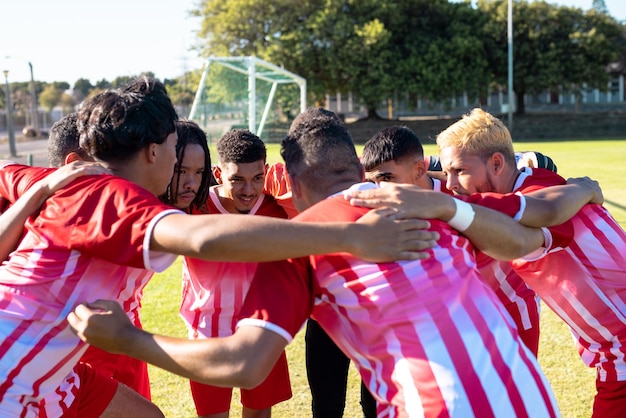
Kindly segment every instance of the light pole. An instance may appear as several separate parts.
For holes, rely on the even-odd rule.
[[[37,104],[36,89],[33,71],[33,66],[31,62],[19,57],[20,60],[27,62],[30,72],[30,96],[31,102],[30,106],[31,120],[32,127],[35,134],[35,137],[39,137],[39,126],[37,114],[38,114],[37,109],[38,108]],[[17,57],[7,56],[4,58],[8,59],[17,58]]]
[[[507,36],[508,40],[508,120],[509,130],[513,130],[513,103],[514,99],[513,88],[513,21],[512,4],[512,0],[508,0]]]
[[[10,86],[8,80],[8,70],[3,70],[5,78],[6,94],[6,100],[7,122],[7,126],[9,138],[10,153],[11,157],[17,157],[16,147],[15,142],[15,137],[13,125],[12,109],[11,96]]]
[[[40,135],[37,113],[37,101],[35,83],[33,72],[33,67],[32,62],[28,61],[30,72],[30,85],[31,107],[31,121],[35,136],[37,139]]]

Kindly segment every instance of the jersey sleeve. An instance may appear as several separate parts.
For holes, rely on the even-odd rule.
[[[256,272],[240,313],[237,327],[244,326],[260,326],[281,335],[289,344],[298,332],[311,313],[313,303],[312,286],[312,275],[309,258],[298,258],[273,262],[259,263]]]
[[[520,152],[516,152],[515,155],[517,164],[517,168],[521,169],[521,168],[525,167],[545,169],[557,173],[558,169],[552,158],[539,152],[533,151],[524,151]]]
[[[518,221],[522,218],[526,209],[526,200],[523,194],[517,192],[515,193],[502,194],[492,193],[481,193],[463,197],[465,201],[489,208],[505,214]],[[564,248],[570,243],[573,238],[573,224],[569,221],[562,224],[542,229],[544,237],[544,246],[523,258],[533,260],[542,257],[549,252],[560,248]]]
[[[54,168],[32,167],[15,163],[11,163],[0,166],[0,196],[10,204],[14,203],[29,187],[55,170]]]
[[[182,212],[159,201],[157,197],[134,183],[113,176],[101,175],[95,179],[91,176],[81,177],[57,193],[45,203],[44,208],[37,219],[38,229],[45,230],[53,242],[65,242],[68,248],[98,257],[117,264],[160,271],[170,265],[176,256],[172,254],[150,251],[149,245],[154,227],[158,221],[168,214]]]
[[[522,195],[514,193],[501,194],[495,193],[477,193],[467,196],[454,196],[470,203],[475,204],[492,209],[505,214],[517,220],[521,219],[525,205],[525,201]]]

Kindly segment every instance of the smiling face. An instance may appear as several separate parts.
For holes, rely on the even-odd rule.
[[[256,203],[263,192],[265,177],[267,166],[263,160],[259,160],[251,163],[220,163],[214,170],[215,179],[222,185],[219,189],[219,195],[223,206],[231,213],[240,213],[244,214],[249,213]]]
[[[195,198],[201,185],[204,171],[208,168],[205,167],[205,150],[198,144],[187,144],[184,151],[184,155],[179,165],[177,165],[172,179],[172,189],[176,191],[176,199],[173,205],[180,209],[187,209],[191,204]]]

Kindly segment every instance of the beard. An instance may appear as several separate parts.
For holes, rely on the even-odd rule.
[[[486,178],[481,184],[477,186],[475,192],[478,193],[497,192],[491,177],[488,173]]]

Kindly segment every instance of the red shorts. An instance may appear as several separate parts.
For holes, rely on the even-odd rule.
[[[98,372],[88,364],[79,362],[64,380],[54,393],[44,398],[40,403],[39,418],[51,418],[61,417],[65,418],[86,417],[96,417],[101,415],[114,397],[118,387],[117,381]]]
[[[99,373],[112,378],[136,391],[147,399],[151,400],[150,388],[148,374],[147,364],[144,362],[125,355],[113,354],[90,345],[81,358],[81,362],[88,363],[97,369]]]
[[[596,380],[597,393],[594,399],[592,418],[623,418],[626,410],[626,381],[603,382]]]
[[[281,356],[277,361],[267,378],[258,386],[252,389],[241,389],[241,402],[243,406],[250,409],[261,410],[269,408],[278,403],[290,399],[292,395],[286,356],[284,351]],[[230,410],[232,392],[232,388],[218,387],[190,381],[191,390],[198,416],[221,413]]]

